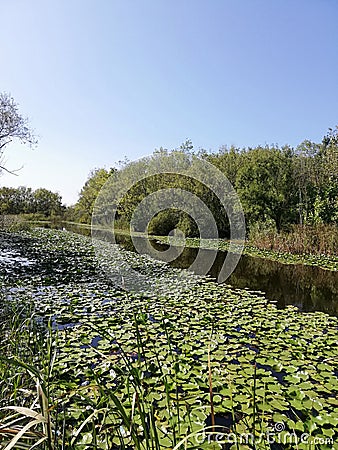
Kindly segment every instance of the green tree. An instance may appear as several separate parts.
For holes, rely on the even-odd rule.
[[[235,186],[238,172],[240,168],[243,157],[243,153],[241,153],[239,148],[232,146],[229,148],[225,145],[220,147],[219,152],[206,156],[206,159],[218,168],[222,172],[223,172],[233,186]]]
[[[60,194],[52,192],[44,188],[40,188],[33,192],[33,212],[43,214],[47,217],[61,214],[62,208],[62,200]]]
[[[91,171],[86,182],[80,192],[78,201],[75,205],[74,210],[78,221],[82,223],[90,223],[91,221],[92,214],[95,201],[101,189],[107,181],[110,176],[117,170],[112,168],[108,171],[103,168],[98,168]]]
[[[337,126],[335,130],[329,129],[329,131],[320,144],[306,140],[297,147],[294,162],[294,166],[295,172],[294,177],[298,192],[298,200],[299,222],[301,224],[335,223],[338,219],[338,130]]]
[[[14,214],[16,213],[15,208],[15,203],[16,189],[14,188],[6,187],[2,187],[0,190],[0,214]]]
[[[293,182],[292,151],[288,146],[282,148],[265,146],[247,150],[241,162],[241,166],[238,171],[236,182],[236,187],[244,208],[249,224],[273,220],[279,232],[283,225],[294,220],[294,211],[296,194]]]
[[[298,221],[300,225],[313,223],[314,213],[314,205],[317,193],[317,188],[319,184],[321,168],[320,162],[318,159],[321,145],[308,140],[306,140],[297,146],[293,160],[294,172],[293,178],[297,189],[297,201]]]
[[[193,152],[194,147],[192,141],[190,139],[186,139],[186,141],[185,141],[180,145],[179,150],[180,151],[188,154]]]
[[[54,193],[46,189],[41,188],[34,191],[30,188],[22,186],[17,188],[5,187],[0,188],[0,214],[14,214],[37,213],[43,214],[46,216],[57,215],[61,213],[62,207],[61,197],[58,193]]]
[[[209,226],[210,214],[207,208],[201,208],[201,204],[206,205],[210,210],[218,227],[219,234],[223,237],[229,235],[229,221],[219,199],[208,187],[208,179],[207,164],[196,164],[198,159],[191,151],[176,150],[170,151],[161,149],[154,152],[153,156],[126,165],[122,170],[117,172],[115,177],[111,178],[100,194],[99,202],[95,206],[95,220],[102,224],[109,223],[111,212],[127,227],[131,226],[135,231],[144,231],[150,218],[149,213],[166,210],[154,218],[151,230],[162,230],[180,228],[192,236],[199,235],[194,220],[201,226],[205,234],[214,232]],[[224,189],[224,196],[229,197],[223,184],[224,178],[219,181],[220,189]],[[182,213],[177,214],[177,209],[182,209]],[[200,172],[202,166],[207,173]],[[159,223],[165,220],[169,225]],[[206,184],[201,181],[201,177],[205,180]],[[187,210],[187,214],[183,214],[183,210]],[[195,194],[190,197],[188,193]],[[200,203],[195,200],[200,198]],[[154,196],[154,192],[160,194]],[[194,217],[193,221],[190,216]]]
[[[323,138],[321,149],[317,158],[320,160],[320,177],[318,189],[318,193],[316,198],[315,219],[320,222],[327,223],[338,223],[338,125],[334,130],[330,128],[328,134]]]

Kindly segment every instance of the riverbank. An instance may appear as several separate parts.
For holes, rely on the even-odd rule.
[[[245,241],[242,254],[254,257],[262,258],[286,264],[298,264],[319,267],[325,270],[338,271],[338,254],[319,254],[303,253],[299,250],[294,252],[270,249],[266,248],[268,243],[261,242],[260,246],[254,245]],[[78,232],[85,235],[91,235],[91,225],[75,222],[63,221],[62,218],[57,218],[53,221],[47,220],[27,220],[19,216],[11,227],[16,231],[22,229],[28,229],[35,226],[50,228],[65,228],[69,230]],[[149,236],[149,238],[154,239],[161,243],[182,246],[193,248],[214,249],[225,251],[229,250],[229,241],[224,239],[215,240],[211,239],[186,238],[185,240],[173,237],[163,236]],[[121,229],[116,229],[115,232],[118,235],[143,237],[147,237],[144,233],[130,232],[129,230]]]
[[[251,245],[245,244],[242,253],[249,256],[262,258],[279,262],[285,264],[300,264],[314,266],[327,270],[338,271],[338,256],[332,255],[324,255],[300,254],[296,254],[272,250],[262,249]],[[186,238],[185,241],[173,237],[163,236],[156,236],[155,239],[162,243],[180,246],[182,245],[193,248],[214,249],[225,251],[229,250],[229,241],[222,239],[216,240],[192,238]]]
[[[242,254],[254,257],[262,258],[279,262],[285,264],[298,264],[319,267],[325,270],[338,271],[338,255],[329,255],[321,254],[321,255],[306,253],[295,253],[265,249],[249,244],[245,241]],[[129,232],[128,230],[116,229],[115,234],[120,235],[142,237],[148,237],[161,243],[192,248],[212,249],[215,250],[228,251],[230,245],[228,240],[222,239],[217,240],[211,239],[185,238],[184,240],[171,236],[147,236],[143,233]],[[86,224],[80,224],[73,222],[65,222],[65,226],[76,227],[73,229],[85,230],[89,233],[92,227]]]
[[[231,439],[240,439],[243,433],[252,434],[257,449],[266,449],[268,432],[281,448],[290,449],[296,444],[289,442],[291,434],[297,436],[299,449],[308,449],[311,441],[318,443],[313,448],[338,448],[335,440],[338,436],[338,349],[337,342],[338,320],[323,313],[301,313],[294,307],[279,310],[258,293],[223,286],[136,254],[124,251],[122,256],[133,264],[133,269],[154,276],[151,280],[160,280],[167,290],[163,292],[154,282],[154,295],[145,295],[141,292],[126,291],[107,277],[98,261],[90,239],[73,233],[42,229],[7,236],[7,243],[19,258],[26,258],[31,264],[2,265],[1,294],[3,307],[0,352],[2,388],[1,407],[22,406],[41,414],[45,421],[31,425],[30,444],[46,436],[46,442],[53,441],[54,448],[100,448],[105,449],[130,448],[238,448]],[[204,427],[213,425],[213,420],[224,442],[228,438],[228,446],[208,440]],[[104,253],[110,262],[115,261],[121,249],[108,245]],[[49,403],[47,408],[37,401],[34,384],[38,381],[41,399]],[[1,414],[2,428],[11,421],[9,411],[3,410]],[[8,432],[0,429],[1,445],[14,437]],[[34,419],[27,417],[16,425],[17,432]],[[179,273],[183,277],[174,289],[171,284]],[[253,448],[243,444],[239,448]],[[305,432],[310,440],[305,442]]]

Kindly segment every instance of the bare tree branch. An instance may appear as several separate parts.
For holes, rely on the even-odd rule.
[[[0,170],[3,170],[10,174],[17,176],[18,176],[18,174],[14,172],[17,172],[21,170],[22,170],[23,166],[20,167],[20,168],[12,170],[10,170],[0,165]]]
[[[9,93],[0,93],[0,157],[2,156],[7,145],[9,145],[12,141],[16,140],[31,147],[35,146],[38,142],[33,130],[28,126],[28,119],[21,115],[18,110],[18,106]],[[22,169],[10,170],[2,165],[0,165],[0,175],[3,170],[9,173],[16,175],[16,172]]]

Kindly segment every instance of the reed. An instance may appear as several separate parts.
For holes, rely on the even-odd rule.
[[[261,249],[273,250],[279,252],[285,252],[295,254],[332,255],[337,255],[338,241],[338,227],[334,225],[329,225],[320,224],[316,225],[292,225],[289,230],[278,233],[272,228],[266,227],[255,227],[250,234],[248,243]]]

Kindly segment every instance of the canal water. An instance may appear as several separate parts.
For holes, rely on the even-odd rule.
[[[266,297],[277,302],[278,307],[283,308],[288,305],[294,305],[302,311],[321,311],[338,316],[338,272],[331,271],[307,265],[284,264],[266,259],[242,255],[234,272],[225,282],[235,288],[246,289],[264,292]],[[228,252],[204,249],[200,252],[205,255],[206,260],[215,258],[213,265],[207,274],[217,280]],[[188,268],[194,263],[199,249],[186,247],[171,264],[174,268]],[[116,236],[116,242],[128,250],[136,251],[131,238],[127,236]],[[161,251],[167,250],[169,246],[155,241],[150,241],[159,256]],[[193,272],[199,274],[198,266]],[[201,267],[201,274],[204,275],[204,267]],[[136,246],[140,248],[141,244]]]
[[[263,292],[268,299],[276,301],[279,308],[283,308],[288,305],[294,305],[302,311],[322,311],[332,315],[338,316],[338,272],[331,271],[312,266],[299,264],[284,264],[266,259],[242,255],[235,270],[225,283],[235,288],[246,289]],[[196,259],[199,249],[204,254],[206,260],[214,257],[214,262],[207,275],[217,279],[228,252],[222,251],[192,248],[185,247],[182,252],[177,248],[178,257],[170,263],[173,267],[186,269],[190,267]],[[136,251],[131,238],[125,235],[115,235],[116,242],[128,250]],[[167,250],[169,246],[152,240],[150,242],[159,256],[161,251]],[[147,245],[142,245],[143,238],[136,238],[139,242],[138,249],[143,246],[145,253],[152,254]],[[195,264],[194,273],[205,275],[203,266],[200,272]],[[90,235],[89,228],[84,234]],[[78,232],[84,232],[79,229],[72,229]]]

